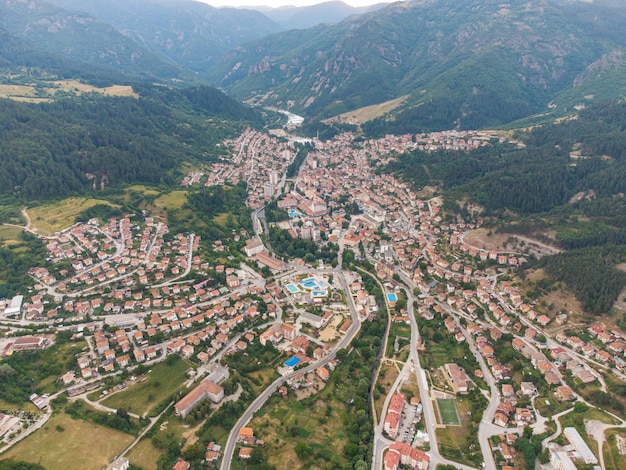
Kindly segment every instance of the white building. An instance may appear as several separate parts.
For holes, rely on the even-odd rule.
[[[593,453],[582,437],[576,429],[572,427],[565,427],[563,433],[570,443],[574,448],[580,455],[585,464],[597,464],[598,460]]]
[[[12,317],[20,315],[23,301],[23,295],[17,295],[12,298],[11,304],[6,308],[4,312],[7,317]]]

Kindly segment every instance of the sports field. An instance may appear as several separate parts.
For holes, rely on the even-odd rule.
[[[461,422],[458,413],[454,399],[440,399],[436,399],[439,411],[440,420],[443,425],[453,425],[460,426]]]

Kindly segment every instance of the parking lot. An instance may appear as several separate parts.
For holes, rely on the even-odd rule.
[[[417,424],[421,418],[421,404],[416,407],[416,406],[406,404],[403,408],[399,431],[396,440],[410,445],[412,443],[415,436],[416,428]]]

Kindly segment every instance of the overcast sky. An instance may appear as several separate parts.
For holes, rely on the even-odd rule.
[[[231,7],[254,6],[266,6],[277,7],[287,5],[300,6],[304,6],[322,3],[325,1],[323,0],[196,0],[201,1],[215,7],[227,6]],[[346,3],[354,7],[364,6],[379,3],[390,3],[392,0],[342,0]]]

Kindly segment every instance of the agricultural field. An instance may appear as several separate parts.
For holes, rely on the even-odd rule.
[[[116,205],[104,200],[82,197],[71,197],[60,201],[51,203],[31,208],[26,210],[31,222],[31,229],[42,235],[50,235],[66,228],[72,225],[76,222],[76,217],[83,211],[99,204],[103,204],[116,207]]]
[[[98,93],[106,96],[129,97],[138,97],[131,86],[123,85],[115,85],[101,88],[79,82],[75,80],[57,80],[55,81],[43,81],[37,84],[0,84],[0,98],[6,98],[18,101],[36,103],[47,102],[51,102],[59,92],[79,95],[87,93]]]
[[[186,372],[191,368],[190,364],[183,360],[178,360],[169,365],[167,360],[160,363],[153,367],[151,372],[147,373],[145,381],[135,383],[124,390],[113,394],[102,401],[102,405],[115,409],[124,409],[129,412],[137,414],[141,416],[146,415],[151,415],[151,411],[160,403],[176,392],[185,381],[187,379]]]
[[[75,420],[65,413],[60,413],[52,416],[43,428],[25,439],[2,455],[2,458],[11,458],[41,465],[48,470],[65,470],[69,468],[76,468],[76,456],[90,456],[81,460],[81,470],[100,470],[105,467],[127,446],[134,440],[132,435],[80,420]]]

